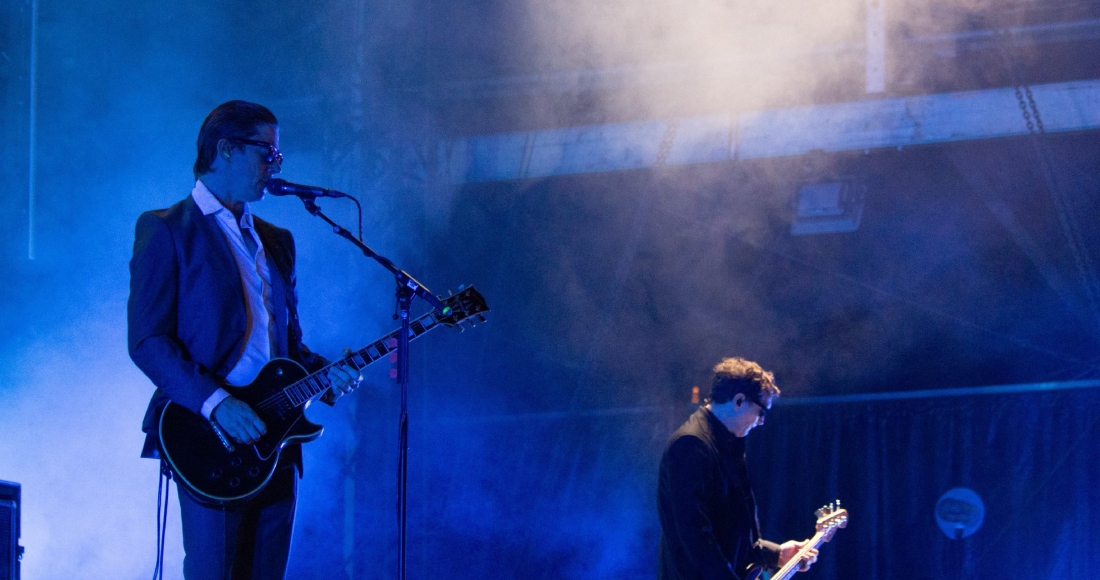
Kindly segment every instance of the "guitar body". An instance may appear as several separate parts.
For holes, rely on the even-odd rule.
[[[744,576],[744,580],[771,580],[771,575],[767,570],[756,565],[751,565]]]
[[[178,484],[183,485],[199,503],[220,507],[247,500],[258,494],[273,475],[281,452],[287,444],[312,441],[322,434],[324,428],[304,418],[303,406],[295,406],[279,393],[283,389],[308,376],[307,371],[296,362],[286,359],[273,359],[264,366],[251,384],[243,387],[224,386],[230,394],[248,404],[265,423],[267,432],[257,443],[245,445],[239,444],[218,433],[211,421],[175,403],[167,404],[160,415],[159,440],[161,454],[174,473]]]
[[[395,351],[399,330],[395,330],[377,341],[311,374],[296,362],[286,359],[274,359],[265,364],[251,384],[242,387],[224,386],[232,396],[248,404],[265,423],[267,431],[257,443],[245,445],[236,444],[212,422],[174,403],[167,404],[161,413],[158,428],[160,452],[182,486],[199,502],[216,507],[223,507],[247,500],[257,495],[273,476],[281,451],[289,444],[309,442],[319,437],[324,429],[305,418],[303,412],[312,400],[329,389],[328,370],[337,365],[360,370]],[[443,300],[445,309],[425,314],[410,323],[408,339],[412,340],[439,326],[450,327],[474,324],[472,316],[484,323],[483,313],[489,310],[484,298],[471,286]]]

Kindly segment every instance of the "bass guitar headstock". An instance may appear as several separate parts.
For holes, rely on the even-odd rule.
[[[846,527],[849,517],[848,511],[840,507],[840,501],[839,499],[815,511],[817,532],[822,535],[823,541],[827,542],[831,540],[834,534],[837,529]]]

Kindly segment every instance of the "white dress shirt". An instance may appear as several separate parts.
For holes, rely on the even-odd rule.
[[[263,244],[253,226],[253,220],[248,204],[244,202],[242,216],[238,225],[232,212],[224,206],[209,190],[201,180],[197,180],[191,194],[196,204],[204,216],[213,214],[219,227],[224,235],[235,259],[243,286],[246,310],[245,345],[239,359],[226,377],[226,382],[235,386],[243,386],[251,383],[265,363],[272,358],[274,316],[270,273]],[[209,419],[215,407],[230,395],[225,389],[218,389],[204,403],[201,409],[203,416]],[[242,233],[251,237],[252,244],[246,243]],[[249,246],[253,246],[255,250],[251,251]]]

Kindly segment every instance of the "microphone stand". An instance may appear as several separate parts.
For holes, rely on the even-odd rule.
[[[406,272],[397,268],[391,260],[378,254],[324,214],[315,202],[315,196],[300,195],[308,213],[320,218],[330,225],[335,233],[353,243],[367,257],[375,260],[394,275],[396,283],[397,310],[401,323],[401,330],[398,334],[398,381],[400,388],[399,444],[397,511],[398,517],[399,552],[398,556],[399,580],[406,579],[407,498],[408,440],[408,406],[407,402],[409,361],[410,309],[413,298],[420,297],[444,316],[450,315],[450,309],[426,288]]]

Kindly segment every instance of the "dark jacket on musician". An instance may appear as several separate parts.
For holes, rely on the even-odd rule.
[[[657,505],[662,531],[659,549],[658,580],[743,579],[750,564],[774,569],[778,562],[778,545],[760,538],[755,501],[746,470],[744,438],[735,437],[707,408],[700,407],[672,436],[662,457],[659,473]]]
[[[247,311],[241,278],[232,252],[213,215],[204,216],[191,195],[167,209],[145,212],[137,222],[133,255],[130,265],[131,275],[128,308],[128,345],[131,358],[156,386],[141,428],[148,434],[142,455],[153,458],[156,450],[156,425],[161,408],[170,400],[198,414],[203,404],[238,361],[244,348]],[[312,373],[327,364],[327,360],[311,352],[301,341],[302,333],[297,313],[294,241],[290,232],[254,217],[254,226],[265,248],[271,277],[274,324],[273,348],[275,356],[294,359]],[[300,449],[292,444],[282,458],[300,465]]]

